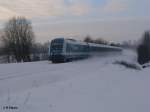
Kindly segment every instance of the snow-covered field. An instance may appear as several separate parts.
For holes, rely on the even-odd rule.
[[[135,63],[136,59],[134,52],[125,51],[119,55],[115,55],[96,57],[80,61],[58,64],[53,64],[47,61],[39,62],[25,63],[15,64],[0,64],[0,112],[150,112],[150,92],[149,88],[150,82],[150,68],[146,68],[141,70],[128,69],[121,65],[113,64],[114,60],[126,60],[130,62]],[[6,107],[17,107],[17,109],[6,109]]]

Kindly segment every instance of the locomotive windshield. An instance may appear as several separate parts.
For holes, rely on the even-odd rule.
[[[63,45],[64,44],[58,43],[54,43],[53,45],[52,43],[52,47],[51,45],[52,49],[58,50],[62,49]]]
[[[62,39],[56,39],[52,41],[51,46],[51,50],[52,52],[56,52],[59,53],[57,52],[61,53],[63,49],[63,44],[64,40]]]

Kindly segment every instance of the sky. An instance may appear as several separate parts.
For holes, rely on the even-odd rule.
[[[89,35],[94,38],[102,38],[106,40],[113,41],[137,40],[141,37],[144,31],[150,30],[150,12],[149,14],[150,6],[150,0],[12,0],[0,0],[0,30],[2,30],[5,24],[11,17],[24,16],[30,20],[31,20],[36,37],[36,41],[43,42],[50,40],[54,38],[59,37],[73,38],[82,40],[85,36]]]

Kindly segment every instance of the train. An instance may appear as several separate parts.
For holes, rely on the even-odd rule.
[[[58,63],[71,61],[79,59],[84,59],[93,55],[95,55],[101,53],[112,51],[122,51],[122,48],[108,45],[98,44],[85,42],[79,41],[73,39],[57,38],[55,39],[53,39],[50,44],[49,47],[48,55],[49,59],[50,60],[54,63]]]

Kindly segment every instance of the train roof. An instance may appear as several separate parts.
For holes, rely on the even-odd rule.
[[[89,44],[87,43],[82,41],[78,41],[73,39],[66,39],[67,42],[73,44],[74,44],[87,45]]]
[[[90,47],[91,46],[96,47],[109,48],[121,49],[122,48],[118,47],[108,45],[100,44],[92,43],[88,43]]]
[[[66,39],[62,37],[61,38],[57,38],[53,40],[63,40],[69,43],[74,44],[87,45],[94,47],[110,48],[119,49],[121,50],[123,48],[119,47],[113,46],[101,44],[92,43],[88,43],[86,42],[80,41],[73,39]]]

